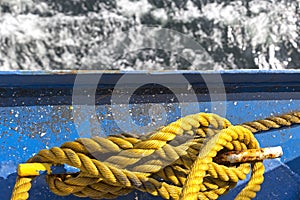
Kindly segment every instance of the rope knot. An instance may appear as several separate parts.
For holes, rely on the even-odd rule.
[[[259,144],[253,134],[257,132],[290,125],[296,123],[300,123],[300,115],[298,111],[288,114],[278,116],[234,126],[226,119],[215,114],[201,113],[186,116],[152,133],[141,136],[128,134],[112,135],[105,138],[81,138],[71,142],[66,142],[60,147],[54,147],[48,150],[44,149],[27,161],[27,163],[37,163],[66,164],[78,168],[80,172],[69,174],[47,175],[47,182],[51,191],[58,195],[64,196],[72,194],[79,197],[88,197],[96,199],[105,198],[114,198],[128,193],[134,189],[167,199],[180,199],[184,200],[201,199],[216,199],[236,186],[237,182],[246,178],[247,174],[251,172],[251,176],[247,185],[238,195],[235,199],[249,199],[254,198],[263,181],[264,166],[261,160],[249,163],[238,163],[234,164],[217,162],[220,154],[232,151],[240,151],[259,148]],[[31,180],[36,176],[18,176],[11,200],[25,200],[29,197],[28,192],[31,186]]]

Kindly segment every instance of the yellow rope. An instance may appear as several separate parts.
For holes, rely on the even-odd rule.
[[[126,194],[135,189],[168,199],[181,199],[185,200],[202,199],[216,199],[227,192],[236,185],[239,180],[245,179],[247,174],[252,171],[250,179],[247,185],[235,199],[244,200],[254,198],[263,180],[264,167],[262,162],[247,163],[234,165],[221,165],[213,161],[218,153],[235,150],[256,149],[260,147],[253,134],[254,133],[284,126],[289,126],[296,123],[300,123],[300,112],[296,112],[234,126],[226,119],[214,114],[201,113],[187,116],[176,121],[152,133],[142,136],[123,134],[110,136],[106,138],[81,138],[71,142],[66,142],[60,147],[54,147],[48,150],[44,149],[27,161],[29,163],[41,163],[68,164],[81,170],[77,174],[47,175],[47,182],[51,191],[58,195],[64,196],[72,194],[81,197],[89,197],[94,199],[111,198]],[[26,200],[29,196],[28,192],[31,186],[31,180],[35,177],[18,177],[12,195],[11,200]]]

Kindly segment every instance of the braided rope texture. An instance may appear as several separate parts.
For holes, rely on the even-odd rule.
[[[215,114],[201,113],[190,115],[179,119],[166,126],[161,128],[155,132],[140,136],[128,134],[112,135],[105,138],[96,137],[92,138],[81,138],[71,142],[66,142],[60,147],[54,147],[48,150],[44,149],[27,161],[29,163],[42,163],[67,164],[80,169],[80,173],[55,175],[47,175],[46,179],[50,189],[54,193],[61,196],[66,196],[72,194],[79,197],[89,197],[93,199],[112,198],[127,194],[134,189],[149,193],[154,196],[160,196],[165,199],[180,199],[184,200],[209,199],[215,199],[226,193],[236,185],[239,180],[245,179],[247,174],[251,172],[250,180],[244,189],[237,195],[236,200],[246,200],[254,198],[264,180],[264,167],[262,162],[222,165],[214,162],[214,158],[220,153],[234,150],[257,149],[259,145],[253,134],[262,131],[300,123],[300,112],[294,112],[278,116],[274,116],[264,119],[233,126],[228,120]],[[29,198],[29,191],[31,187],[31,182],[34,177],[18,177],[10,200],[25,200]]]

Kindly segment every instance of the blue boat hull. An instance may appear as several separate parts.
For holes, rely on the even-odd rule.
[[[80,72],[85,80],[95,80],[101,76],[100,82],[95,83],[83,82],[75,83],[78,78],[77,73],[65,72],[0,72],[0,89],[1,93],[0,112],[0,184],[1,190],[0,199],[9,199],[15,181],[17,164],[25,161],[41,149],[59,146],[63,143],[80,137],[103,136],[111,134],[117,134],[124,131],[138,133],[137,127],[150,123],[151,119],[148,115],[150,103],[165,111],[160,123],[170,123],[185,114],[192,114],[196,111],[218,113],[230,120],[233,124],[237,124],[293,111],[300,110],[300,71],[289,72],[285,71],[226,71],[218,73],[214,72],[163,72],[159,73],[135,72],[130,73],[116,72],[103,73],[99,72]],[[264,161],[266,168],[265,180],[260,191],[255,199],[300,199],[300,127],[293,126],[287,128],[260,133],[255,136],[262,147],[275,146],[282,146],[284,154],[281,159],[269,160]],[[110,103],[114,94],[112,91],[123,76],[128,76],[132,82],[127,82],[123,89],[131,85],[137,80],[143,79],[152,80],[171,80],[178,75],[183,76],[190,85],[182,83],[176,85],[176,80],[165,84],[170,85],[174,84],[174,88],[168,88],[158,84],[151,83],[139,88],[128,100],[132,118],[136,125],[129,125],[132,121],[127,117],[115,120]],[[78,106],[74,104],[74,87],[88,89],[96,86],[94,93],[95,116],[88,116],[89,109],[86,116],[81,116],[80,120],[74,120],[74,110]],[[48,189],[42,175],[36,179],[30,192],[30,199],[83,199],[72,196],[62,197],[52,194]],[[117,199],[132,199],[137,196],[144,199],[161,199],[139,192],[133,192],[128,195]],[[242,182],[233,190],[226,195],[220,199],[232,199],[247,182]],[[126,103],[128,95],[122,93],[118,93],[119,104]],[[221,77],[225,93],[222,93],[221,87],[217,81]],[[218,97],[212,97],[211,90],[221,93]],[[86,109],[92,107],[92,105],[80,105]],[[195,93],[190,93],[191,88]],[[140,129],[144,132],[148,129]]]

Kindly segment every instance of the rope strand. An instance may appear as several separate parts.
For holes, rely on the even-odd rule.
[[[264,166],[261,162],[247,163],[227,166],[216,163],[214,159],[220,152],[239,151],[249,149],[258,149],[259,145],[253,134],[259,132],[300,123],[300,111],[267,118],[234,126],[226,119],[214,114],[202,113],[186,116],[152,133],[140,137],[135,135],[125,134],[116,135],[105,138],[81,138],[71,142],[66,142],[60,147],[54,147],[48,150],[44,149],[27,161],[29,163],[42,163],[65,164],[78,168],[81,172],[73,174],[47,175],[46,179],[50,189],[53,193],[63,196],[72,194],[79,197],[89,197],[94,199],[107,198],[114,198],[128,193],[134,189],[149,193],[155,196],[160,196],[165,199],[180,199],[184,200],[203,199],[216,199],[227,192],[236,185],[239,180],[245,179],[247,174],[251,172],[251,176],[247,185],[238,195],[235,199],[242,200],[251,199],[255,197],[263,181]],[[28,192],[31,187],[31,182],[34,177],[18,177],[10,200],[25,200],[29,198]]]

